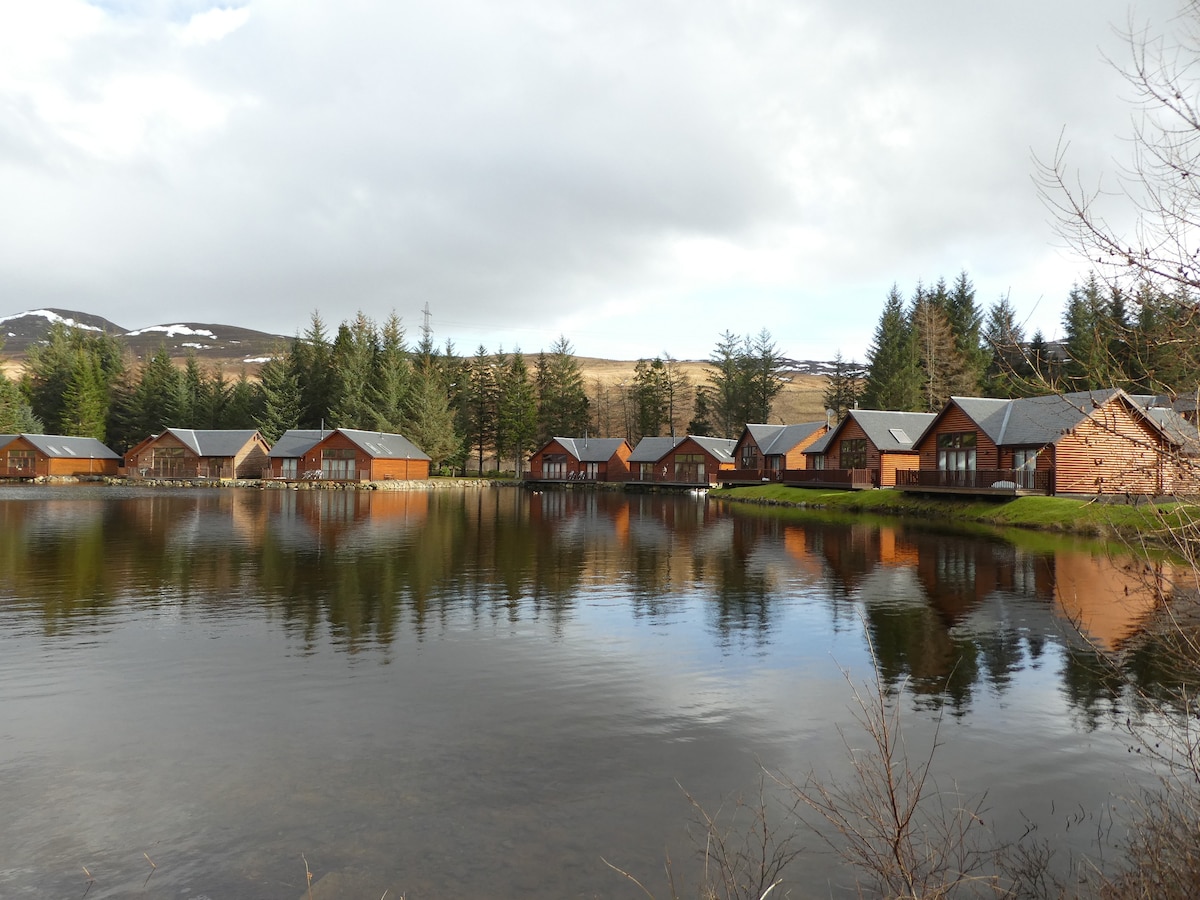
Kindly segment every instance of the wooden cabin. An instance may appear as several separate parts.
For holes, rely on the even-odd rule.
[[[659,476],[659,461],[686,438],[681,437],[659,437],[643,437],[634,448],[627,461],[630,481],[651,483],[663,480]],[[663,472],[665,478],[665,468]]]
[[[629,479],[629,458],[633,449],[627,440],[620,438],[580,438],[554,437],[532,455],[525,481],[552,482],[623,482]]]
[[[785,471],[784,478],[785,483],[812,487],[862,489],[895,486],[897,469],[905,469],[917,466],[920,458],[912,445],[935,418],[934,414],[923,413],[853,409],[820,440],[809,446],[805,452],[808,462],[806,469]]]
[[[161,433],[145,439],[125,454],[126,475],[133,477],[170,479],[256,479],[261,477],[268,461],[269,445],[259,432],[253,429],[203,430],[169,428]]]
[[[825,421],[786,425],[747,424],[736,444],[734,451],[735,469],[722,472],[721,478],[724,483],[757,483],[765,481],[782,481],[785,470],[806,468],[807,464],[804,451],[829,430]]]
[[[313,445],[300,457],[297,467],[299,478],[335,481],[370,481],[427,479],[430,475],[431,458],[406,438],[398,434],[348,429],[335,429]]]
[[[1116,494],[1157,495],[1179,487],[1187,448],[1152,415],[1120,388],[1018,399],[951,398],[917,442],[919,468],[898,472],[897,488],[913,491],[1011,495],[1020,494]]]
[[[267,453],[269,478],[283,480],[299,480],[303,470],[302,460],[318,443],[331,433],[331,429],[290,429],[282,434]]]
[[[655,462],[656,481],[669,485],[706,487],[720,483],[722,473],[734,469],[733,452],[737,442],[735,440],[689,435],[681,440]]]
[[[14,435],[0,435],[0,477],[13,478],[115,476],[119,474],[120,456],[95,438],[87,437],[35,434],[18,434]]]

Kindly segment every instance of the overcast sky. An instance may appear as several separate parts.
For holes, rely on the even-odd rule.
[[[1073,163],[1092,179],[1127,156],[1131,92],[1104,57],[1125,61],[1127,25],[1170,27],[1178,0],[1013,0],[1007,3],[845,0],[252,0],[221,5],[181,0],[0,0],[0,316],[46,306],[100,314],[129,329],[180,321],[229,323],[289,335],[302,331],[314,309],[332,326],[361,310],[379,321],[395,310],[415,336],[427,302],[438,342],[537,351],[565,334],[581,356],[706,358],[720,333],[770,330],[782,351],[797,358],[863,358],[887,291],[968,272],[985,307],[1007,292],[1028,327],[1055,336],[1066,294],[1087,266],[1059,247],[1035,188],[1033,156],[1050,157],[1065,128]]]

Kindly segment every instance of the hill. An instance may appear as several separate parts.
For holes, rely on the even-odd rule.
[[[138,359],[149,358],[163,345],[180,364],[191,351],[205,363],[235,372],[245,367],[252,378],[256,377],[261,364],[289,341],[288,337],[226,325],[188,322],[157,325],[131,330],[102,317],[76,311],[57,309],[40,309],[0,317],[0,338],[2,342],[3,367],[10,375],[20,372],[30,347],[45,339],[52,325],[57,322],[120,337]],[[826,362],[788,360],[785,367],[785,385],[774,406],[772,422],[793,422],[816,421],[824,418],[823,394],[831,364]],[[578,361],[591,396],[597,385],[612,389],[632,383],[637,360],[629,361],[579,357]],[[681,361],[680,365],[694,386],[707,381],[707,363],[703,361]]]

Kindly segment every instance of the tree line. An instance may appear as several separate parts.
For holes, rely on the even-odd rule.
[[[949,285],[941,278],[932,287],[919,283],[907,301],[895,284],[888,294],[863,366],[836,358],[825,398],[826,405],[841,415],[858,404],[862,408],[938,412],[951,396],[1014,397],[1118,387],[1133,393],[1177,395],[1194,393],[1200,386],[1200,331],[1197,320],[1198,303],[1190,292],[1177,286],[1171,293],[1142,282],[1132,293],[1091,276],[1071,289],[1062,314],[1063,340],[1049,343],[1039,329],[1028,338],[1007,295],[1000,298],[985,312],[976,301],[974,287],[964,271]]]
[[[767,421],[782,386],[783,357],[767,330],[753,337],[722,333],[711,356],[705,383],[694,386],[670,354],[638,361],[630,384],[586,383],[570,342],[562,336],[548,349],[528,358],[520,349],[492,351],[482,345],[470,356],[458,355],[451,340],[439,347],[426,324],[413,344],[395,313],[379,324],[361,312],[332,331],[315,312],[303,332],[279,348],[252,379],[244,367],[232,379],[221,367],[205,366],[192,351],[179,368],[163,346],[144,362],[135,360],[119,337],[54,323],[45,342],[31,347],[23,374],[16,380],[0,377],[0,433],[52,433],[95,437],[122,454],[137,442],[168,427],[203,429],[257,428],[271,442],[290,429],[350,428],[403,434],[430,455],[435,469],[466,469],[469,460],[479,472],[491,461],[519,472],[530,453],[554,436],[640,437],[692,433],[735,438],[746,422]]]

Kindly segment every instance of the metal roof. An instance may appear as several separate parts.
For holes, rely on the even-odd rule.
[[[41,453],[48,457],[55,458],[103,459],[120,459],[119,455],[95,438],[87,437],[34,434],[25,433],[14,437],[20,437],[33,446]]]
[[[749,424],[746,427],[762,454],[766,456],[786,454],[817,431],[827,426],[826,420],[785,425]]]
[[[656,462],[685,440],[685,437],[643,437],[632,452],[629,458],[629,463]]]
[[[689,435],[685,440],[690,439],[720,462],[733,462],[733,455],[737,440],[710,437]]]
[[[169,432],[200,457],[233,457],[238,455],[243,449],[259,432],[254,429],[202,430],[168,428],[165,432]]]
[[[430,457],[406,438],[399,434],[345,429],[335,430],[375,459],[414,459],[431,461]]]
[[[269,458],[300,458],[329,434],[332,430],[306,429],[290,429],[280,436],[268,453]]]
[[[604,462],[610,459],[626,441],[621,438],[578,438],[556,437],[552,439],[561,445],[568,453],[581,462]]]
[[[849,411],[847,418],[843,422],[853,419],[863,431],[874,447],[881,452],[902,452],[912,450],[915,442],[923,433],[937,415],[929,413],[853,409]],[[835,431],[841,428],[841,423]]]

